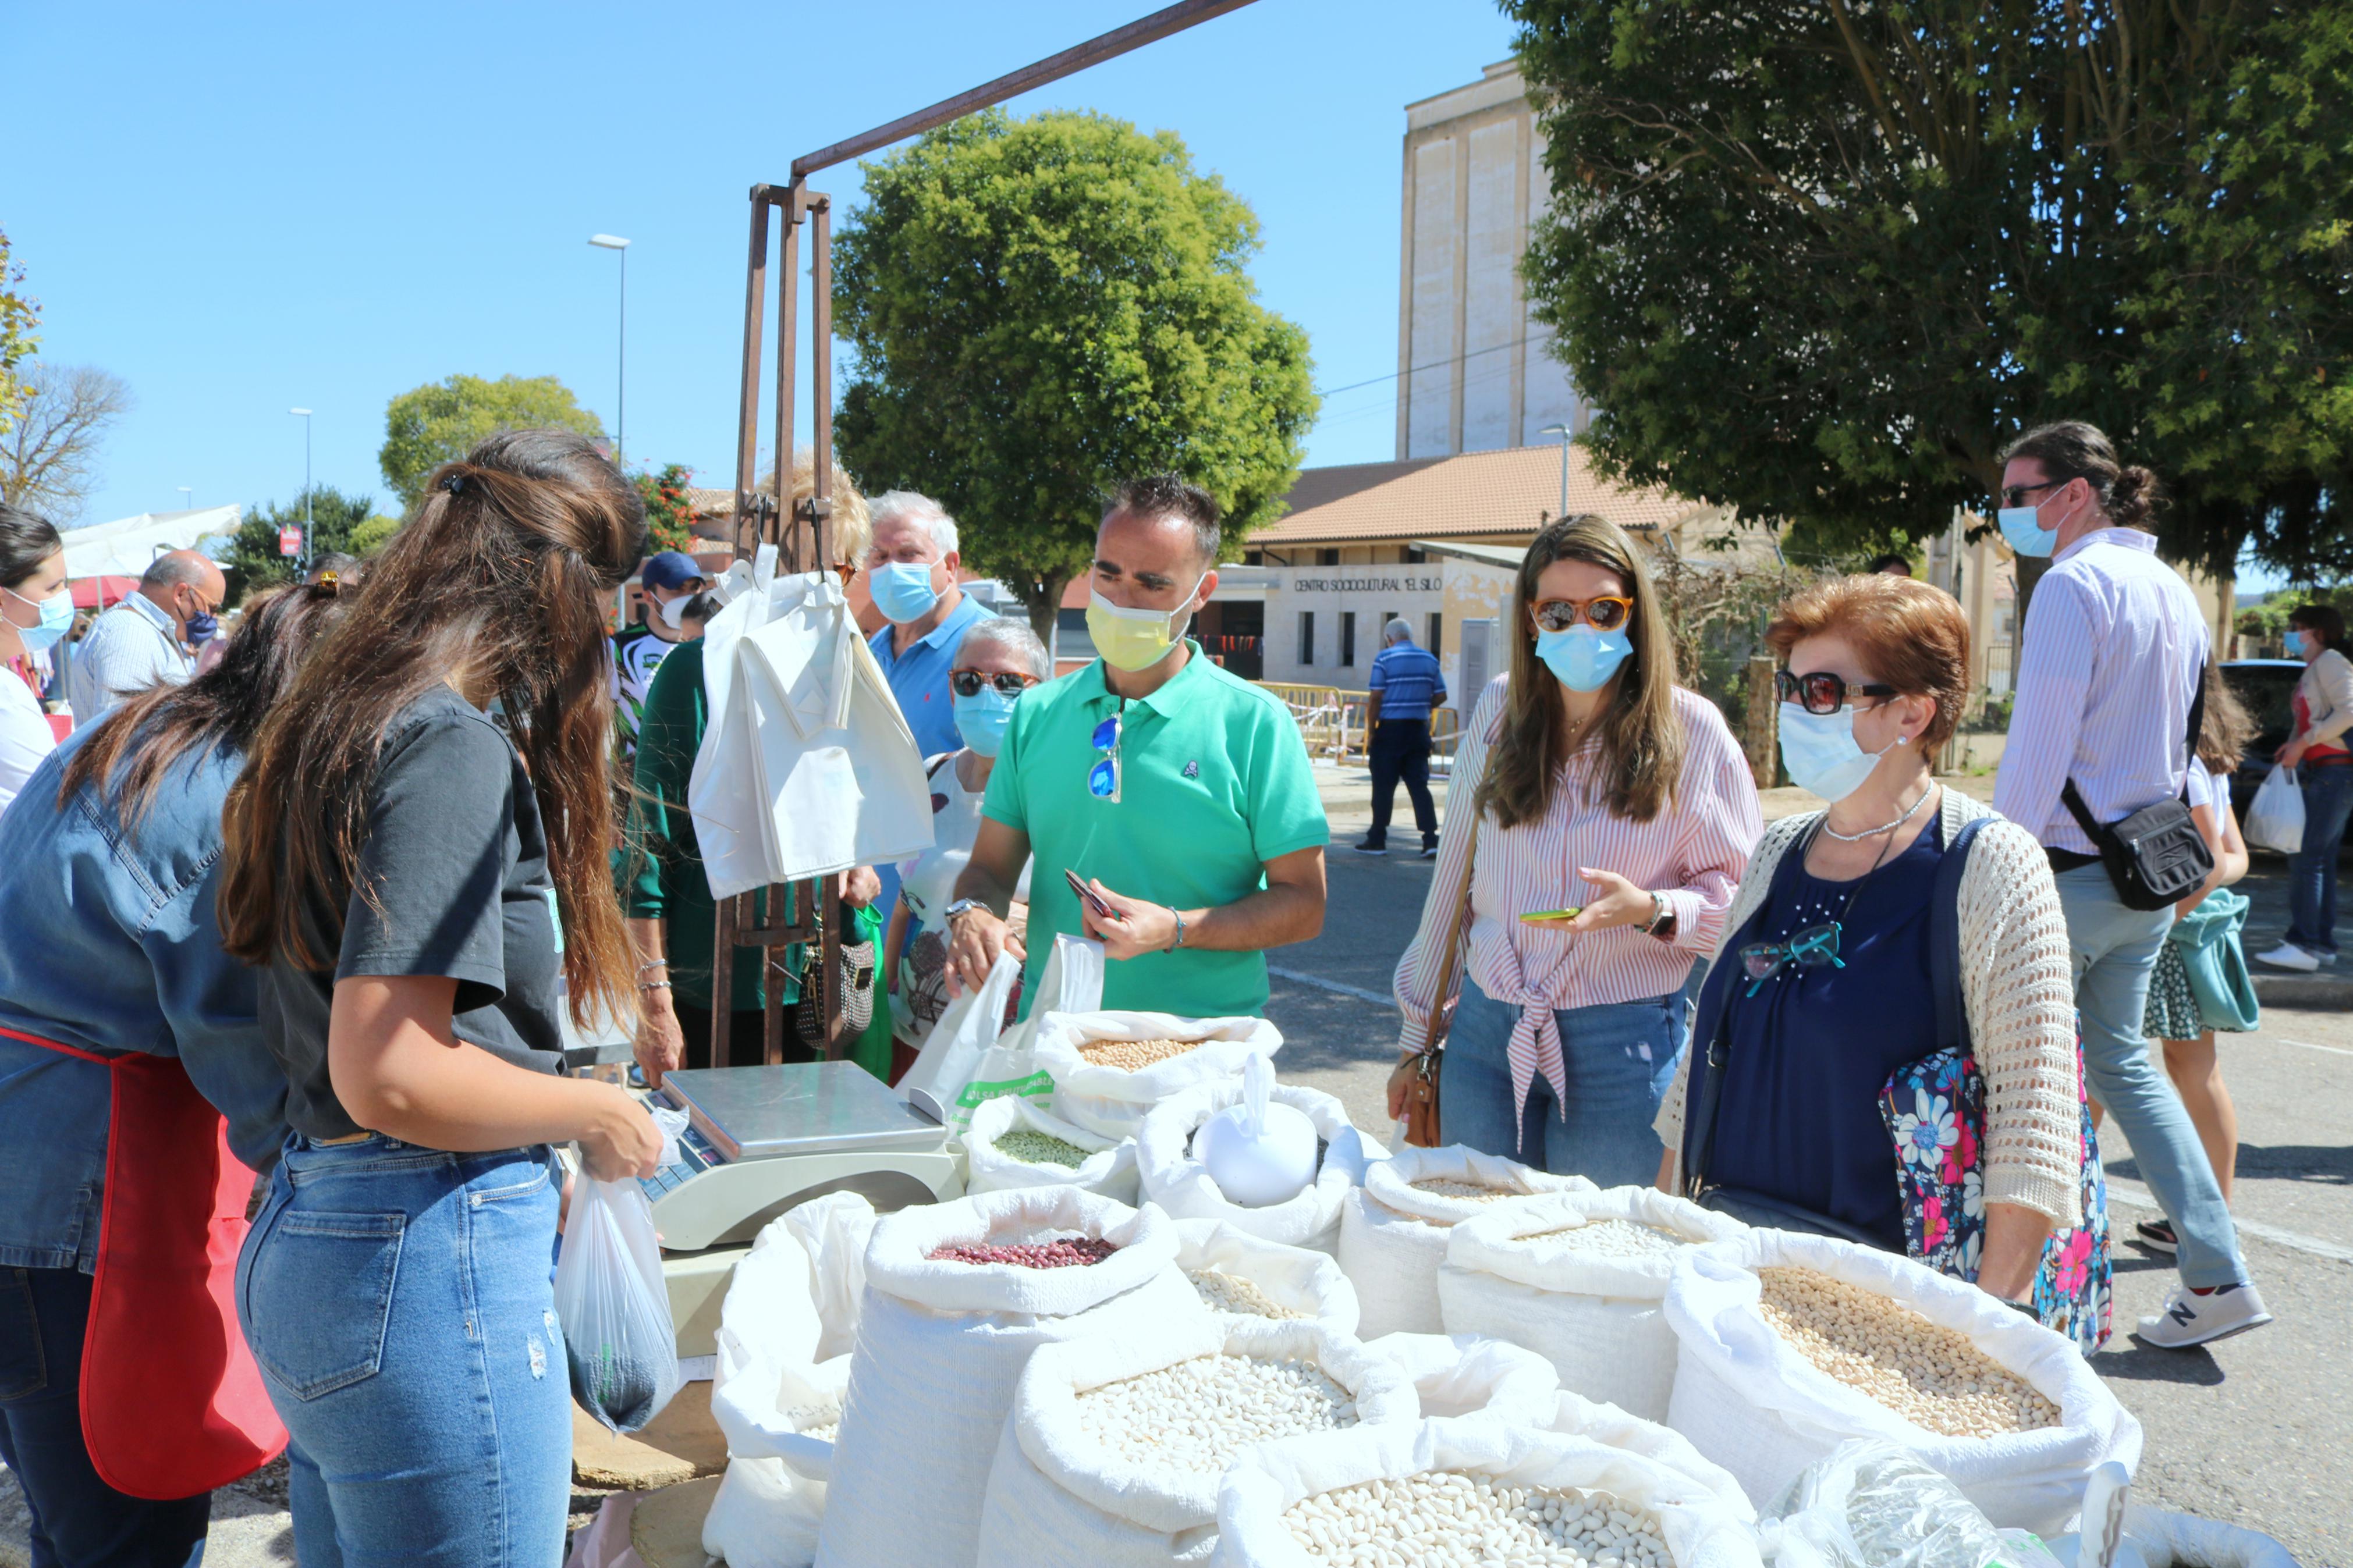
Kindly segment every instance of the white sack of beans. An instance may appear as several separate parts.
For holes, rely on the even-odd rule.
[[[1134,1140],[1107,1137],[1071,1123],[1025,1096],[1002,1096],[980,1104],[963,1140],[968,1163],[967,1193],[975,1194],[1036,1186],[1071,1185],[1133,1206],[1138,1196]],[[1045,1158],[1024,1158],[1025,1154],[1076,1158],[1074,1164],[1064,1165]],[[1054,1145],[1069,1144],[1068,1152]]]
[[[1667,1426],[1630,1415],[1617,1405],[1561,1390],[1547,1415],[1528,1424],[1540,1429],[1586,1438],[1645,1457],[1703,1483],[1742,1522],[1754,1525],[1759,1511],[1732,1473],[1702,1455],[1687,1438]]]
[[[1163,1208],[1176,1219],[1214,1218],[1263,1238],[1336,1255],[1342,1207],[1349,1191],[1361,1184],[1368,1163],[1387,1158],[1387,1150],[1352,1126],[1343,1103],[1330,1094],[1304,1087],[1276,1084],[1270,1100],[1305,1113],[1325,1146],[1316,1178],[1305,1190],[1286,1202],[1255,1209],[1234,1203],[1226,1196],[1190,1151],[1194,1133],[1213,1113],[1241,1101],[1244,1087],[1238,1078],[1186,1091],[1153,1108],[1136,1134],[1142,1199]]]
[[[1548,1363],[1535,1353],[1497,1339],[1475,1335],[1393,1333],[1367,1342],[1367,1349],[1397,1364],[1415,1386],[1423,1416],[1448,1417],[1485,1413],[1517,1426],[1545,1426],[1554,1414],[1559,1399],[1556,1375]]]
[[[1097,1011],[1086,1013],[1050,1012],[1039,1023],[1033,1047],[1038,1065],[1054,1079],[1056,1113],[1098,1134],[1122,1139],[1135,1135],[1146,1112],[1171,1097],[1210,1083],[1238,1080],[1250,1056],[1273,1057],[1282,1043],[1279,1030],[1266,1019],[1249,1017],[1194,1019],[1151,1012]],[[1136,1067],[1114,1065],[1119,1042],[1199,1042],[1172,1054],[1165,1044],[1132,1052]]]
[[[1348,1195],[1344,1207],[1337,1257],[1357,1290],[1365,1310],[1360,1331],[1367,1340],[1400,1332],[1436,1334],[1445,1330],[1436,1284],[1451,1228],[1457,1224],[1492,1211],[1497,1205],[1538,1193],[1596,1190],[1585,1176],[1556,1176],[1506,1159],[1455,1145],[1431,1149],[1408,1147],[1367,1170],[1363,1186]]]
[[[1676,1253],[1698,1243],[1733,1237],[1746,1228],[1737,1222],[1647,1187],[1626,1186],[1599,1191],[1559,1193],[1505,1204],[1453,1227],[1437,1282],[1445,1330],[1499,1337],[1536,1352],[1554,1364],[1563,1388],[1653,1421],[1665,1420],[1676,1368],[1675,1342],[1661,1312]]]
[[[1774,1500],[1800,1472],[1848,1439],[1877,1436],[1905,1449],[1947,1477],[1998,1525],[2056,1535],[2079,1510],[2089,1471],[2109,1458],[2135,1468],[2143,1444],[2140,1427],[2087,1364],[2073,1342],[1975,1287],[1902,1257],[1831,1238],[1760,1228],[1731,1241],[1691,1250],[1678,1259],[1665,1310],[1678,1343],[1678,1371],[1669,1422],[1710,1459],[1730,1470],[1752,1499]],[[1758,1269],[1806,1268],[1915,1311],[1922,1320],[1891,1313],[1885,1331],[1891,1358],[1944,1339],[1935,1330],[1949,1331],[1991,1363],[1958,1372],[1937,1371],[1914,1384],[1926,1399],[1948,1398],[1979,1383],[2016,1379],[2058,1411],[2055,1424],[1985,1436],[1948,1436],[1927,1429],[1865,1392],[1834,1378],[1779,1333],[1767,1314]]]
[[[1357,1293],[1333,1257],[1322,1252],[1266,1240],[1216,1219],[1187,1219],[1176,1221],[1177,1265],[1210,1310],[1246,1318],[1309,1321],[1335,1335],[1356,1336],[1360,1312]]]
[[[1376,1422],[1410,1427],[1419,1416],[1413,1388],[1399,1369],[1351,1337],[1332,1335],[1309,1323],[1208,1318],[1184,1330],[1151,1335],[1102,1336],[1039,1349],[1022,1375],[990,1472],[977,1568],[1146,1568],[1206,1562],[1213,1546],[1219,1480],[1231,1462],[1252,1445],[1288,1436]]]
[[[1175,1264],[1175,1229],[1165,1215],[1148,1207],[1139,1211],[1067,1185],[987,1194],[899,1212],[878,1221],[866,1259],[867,1287],[835,1454],[818,1557],[829,1568],[905,1568],[912,1564],[970,1564],[975,1559],[987,1473],[1017,1382],[1031,1351],[1043,1344],[1105,1332],[1149,1336],[1181,1331],[1208,1315]],[[1038,1268],[933,1258],[940,1247],[1029,1246],[1071,1237],[1094,1238],[1117,1248],[1095,1263]]]
[[[1214,1568],[1320,1568],[1337,1563],[1374,1563],[1385,1568],[1488,1568],[1499,1563],[1573,1564],[1580,1554],[1539,1549],[1484,1550],[1483,1538],[1493,1532],[1504,1542],[1532,1542],[1539,1529],[1527,1515],[1573,1515],[1596,1500],[1655,1534],[1672,1568],[1762,1568],[1754,1533],[1701,1483],[1648,1458],[1579,1437],[1518,1427],[1484,1416],[1424,1420],[1415,1426],[1369,1426],[1262,1444],[1236,1461],[1220,1484]],[[1373,1550],[1359,1557],[1345,1544],[1367,1537]],[[1595,1562],[1612,1553],[1599,1547],[1584,1558]],[[1594,1521],[1609,1529],[1606,1511]]]

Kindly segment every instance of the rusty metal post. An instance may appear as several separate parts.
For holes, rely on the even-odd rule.
[[[811,571],[824,573],[832,568],[832,431],[830,219],[829,199],[821,194],[807,193],[804,197],[811,220],[812,400],[812,497],[808,510]],[[839,1059],[843,1043],[839,993],[835,979],[841,964],[842,929],[832,878],[809,885],[826,896],[814,900],[811,913],[821,930],[817,952],[821,1026],[820,1053],[825,1060]]]

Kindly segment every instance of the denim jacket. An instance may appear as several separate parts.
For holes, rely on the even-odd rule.
[[[243,758],[216,749],[181,756],[162,777],[147,812],[130,827],[93,787],[57,802],[65,767],[96,727],[85,726],[47,760],[0,818],[0,1027],[96,1052],[178,1055],[198,1090],[228,1118],[231,1147],[258,1170],[274,1161],[283,1135],[284,1076],[265,1047],[257,1020],[258,973],[223,952],[215,918],[223,803]],[[0,1267],[95,1268],[111,1111],[110,1075],[106,1068],[0,1035]]]

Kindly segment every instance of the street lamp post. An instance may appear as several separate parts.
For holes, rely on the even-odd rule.
[[[619,252],[619,300],[617,363],[617,431],[615,453],[617,466],[625,460],[626,444],[626,259],[630,239],[601,233],[590,237],[588,243],[595,247]]]
[[[1557,436],[1561,442],[1561,469],[1559,510],[1556,515],[1556,521],[1566,516],[1568,498],[1569,466],[1569,445],[1573,433],[1571,426],[1565,423],[1552,425],[1543,427],[1540,433],[1548,436]]]
[[[305,407],[293,407],[289,410],[290,415],[302,417],[305,424],[305,482],[303,494],[305,511],[301,550],[298,558],[298,564],[304,576],[308,574],[312,548],[311,484],[311,410]]]
[[[184,498],[184,510],[193,510],[193,488],[186,486],[179,486],[174,488]]]

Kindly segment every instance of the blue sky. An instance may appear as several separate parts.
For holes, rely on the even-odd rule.
[[[19,0],[9,7],[13,152],[0,183],[0,218],[44,308],[43,358],[103,366],[129,381],[137,405],[109,445],[83,522],[175,507],[285,499],[302,482],[302,425],[287,408],[313,408],[316,479],[389,501],[375,462],[389,398],[451,373],[556,374],[613,426],[616,257],[585,243],[596,231],[629,237],[628,442],[633,458],[689,463],[703,483],[730,482],[747,187],[786,176],[791,158],[1148,12],[1154,0],[1017,0],[1017,4],[688,5],[119,5]],[[1015,110],[1085,106],[1176,132],[1260,214],[1266,245],[1254,268],[1266,303],[1308,329],[1322,387],[1395,372],[1402,105],[1469,81],[1509,52],[1510,28],[1490,0],[1261,0],[1255,5],[1014,102]],[[1311,465],[1392,457],[1393,387],[1386,383],[1330,399],[1307,451]],[[849,206],[859,177],[846,166],[818,182]]]

